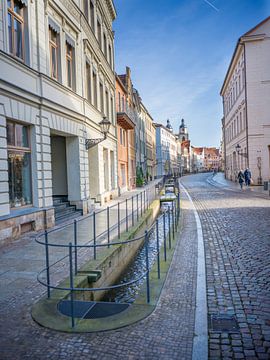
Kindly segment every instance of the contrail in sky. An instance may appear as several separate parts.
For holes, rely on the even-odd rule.
[[[207,0],[204,0],[204,2],[208,4],[210,6],[215,10],[218,12],[219,12],[219,9],[217,8],[211,3]]]

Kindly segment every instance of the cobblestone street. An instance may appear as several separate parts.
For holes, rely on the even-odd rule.
[[[234,331],[220,332],[210,329],[209,354],[211,359],[229,358],[242,359],[270,359],[270,353],[270,220],[270,200],[262,197],[246,188],[242,193],[232,186],[233,191],[224,190],[221,186],[214,187],[205,181],[210,176],[208,174],[185,177],[182,182],[187,188],[195,204],[201,220],[204,238],[206,261],[207,287],[208,315],[234,315],[240,330]]]
[[[270,253],[270,200],[247,189],[241,192],[234,188],[230,191],[217,183],[213,186],[210,182],[212,175],[203,174],[183,177],[181,181],[188,191],[194,202],[201,221],[205,248],[207,287],[208,317],[218,315],[224,318],[234,316],[236,320],[236,328],[220,331],[209,323],[209,359],[270,359],[270,291],[269,287],[270,271],[269,257]],[[0,315],[1,319],[0,332],[0,360],[15,359],[163,359],[169,360],[191,359],[195,319],[195,303],[197,267],[197,235],[195,219],[191,205],[184,192],[182,192],[183,228],[169,272],[157,307],[153,314],[146,319],[134,325],[114,331],[94,334],[67,334],[53,331],[40,327],[31,318],[31,306],[45,292],[32,275],[35,270],[34,253],[31,261],[28,280],[26,268],[24,279],[20,278],[20,265],[19,258],[12,271],[18,270],[18,279],[9,283],[9,271],[1,272]],[[0,264],[11,262],[17,250],[21,254],[31,240],[25,238],[1,248]]]

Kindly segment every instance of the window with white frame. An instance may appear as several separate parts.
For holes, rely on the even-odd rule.
[[[25,7],[23,2],[18,0],[7,0],[8,16],[8,30],[9,50],[10,54],[22,60],[26,59],[25,58],[25,39],[24,34],[25,36]]]
[[[76,89],[76,78],[75,73],[76,75],[75,64],[75,43],[68,37],[66,37],[66,72],[67,86],[73,90],[75,91]]]
[[[54,79],[58,81],[61,81],[61,75],[60,77],[61,72],[60,51],[60,27],[53,23],[53,21],[49,19],[49,41],[50,63],[50,76]]]

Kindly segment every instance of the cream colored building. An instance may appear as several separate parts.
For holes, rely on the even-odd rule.
[[[141,118],[144,123],[145,134],[146,150],[146,175],[148,176],[148,180],[153,179],[155,178],[156,174],[156,128],[154,127],[154,123],[153,119],[146,108],[142,102],[140,103],[141,111]]]
[[[220,93],[223,99],[223,112],[224,117],[222,121],[223,126],[224,156],[225,163],[224,168],[226,178],[236,180],[239,169],[251,168],[252,178],[255,184],[259,184],[270,179],[270,78],[270,68],[269,64],[270,52],[270,16],[239,38],[232,58]]]
[[[115,108],[114,39],[112,23],[116,16],[113,0],[52,0],[48,1],[12,0],[0,2],[0,190],[0,239],[18,236],[22,232],[32,229],[36,230],[54,225],[54,196],[63,196],[85,214],[89,211],[93,198],[102,203],[117,194],[117,155]],[[110,120],[111,126],[106,140],[87,151],[86,139],[102,138],[99,125],[104,115]]]

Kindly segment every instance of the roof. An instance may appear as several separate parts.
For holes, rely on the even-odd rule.
[[[220,91],[220,95],[222,96],[222,93],[230,71],[234,60],[238,50],[239,50],[239,48],[242,44],[242,38],[246,36],[248,36],[255,30],[270,19],[270,16],[267,17],[267,18],[262,21],[254,27],[242,35],[240,37],[237,41],[232,57],[228,68],[225,76],[223,84]]]

